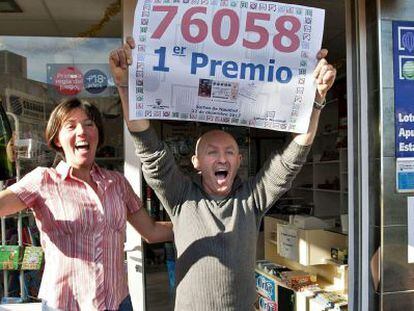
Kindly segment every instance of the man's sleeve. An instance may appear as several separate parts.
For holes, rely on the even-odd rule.
[[[298,144],[292,139],[285,147],[281,153],[276,152],[267,160],[262,168],[255,177],[251,181],[252,192],[256,208],[261,215],[273,206],[276,202],[285,192],[289,190],[294,179],[306,161],[306,158],[311,146],[303,146]]]
[[[143,174],[147,183],[155,192],[158,198],[170,215],[174,214],[173,209],[181,204],[189,187],[190,181],[189,177],[185,176],[178,167],[172,154],[167,146],[159,140],[154,130],[150,127],[148,130],[133,134],[137,154],[141,161]]]

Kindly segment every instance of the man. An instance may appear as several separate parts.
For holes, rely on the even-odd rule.
[[[201,173],[195,179],[184,175],[175,164],[172,154],[163,143],[159,141],[147,120],[128,121],[127,67],[131,62],[131,49],[135,47],[133,39],[129,38],[122,48],[112,51],[109,58],[111,70],[121,98],[127,125],[135,141],[137,154],[142,162],[142,171],[147,182],[155,191],[162,204],[170,215],[174,228],[175,243],[177,248],[176,309],[180,311],[187,310],[252,310],[255,299],[254,273],[257,235],[263,215],[290,187],[292,181],[305,161],[316,132],[320,113],[327,92],[335,81],[336,71],[325,59],[328,51],[322,50],[318,54],[319,62],[314,72],[314,76],[317,82],[316,101],[312,114],[308,133],[295,135],[291,142],[279,153],[272,155],[257,175],[244,182],[236,176],[242,159],[236,142],[233,137],[224,131],[216,130],[208,132],[198,140],[195,154],[192,159],[193,167]]]

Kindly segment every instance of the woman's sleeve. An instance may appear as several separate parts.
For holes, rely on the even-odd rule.
[[[46,168],[38,167],[24,176],[21,180],[12,185],[8,187],[9,190],[16,194],[21,201],[29,208],[35,208],[37,199],[41,196],[40,191],[44,183]]]
[[[124,198],[127,208],[127,212],[130,214],[138,212],[142,207],[142,201],[137,195],[128,181],[125,177],[123,177],[125,190],[125,198]]]

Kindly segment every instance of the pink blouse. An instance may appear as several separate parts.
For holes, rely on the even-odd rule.
[[[71,176],[71,168],[64,162],[60,162],[56,169],[39,167],[26,175],[18,182],[8,188],[18,196],[28,207],[33,209],[37,225],[41,235],[41,244],[45,253],[45,268],[39,293],[39,297],[47,301],[49,307],[67,310],[115,310],[128,293],[126,269],[124,263],[125,257],[123,249],[126,236],[126,226],[127,214],[137,212],[143,205],[123,175],[117,172],[105,170],[94,165],[90,173],[98,189],[98,194],[86,183]]]

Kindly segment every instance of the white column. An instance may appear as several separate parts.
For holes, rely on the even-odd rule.
[[[141,236],[128,223],[127,230],[127,240],[126,245],[127,255],[128,277],[129,289],[132,301],[133,307],[135,311],[145,311],[145,283],[143,249]],[[138,158],[135,154],[134,145],[131,136],[124,123],[124,151],[125,161],[124,170],[126,178],[127,178],[135,191],[142,199],[142,183],[141,166]],[[133,16],[137,0],[122,0],[123,24],[123,39],[132,34]]]

